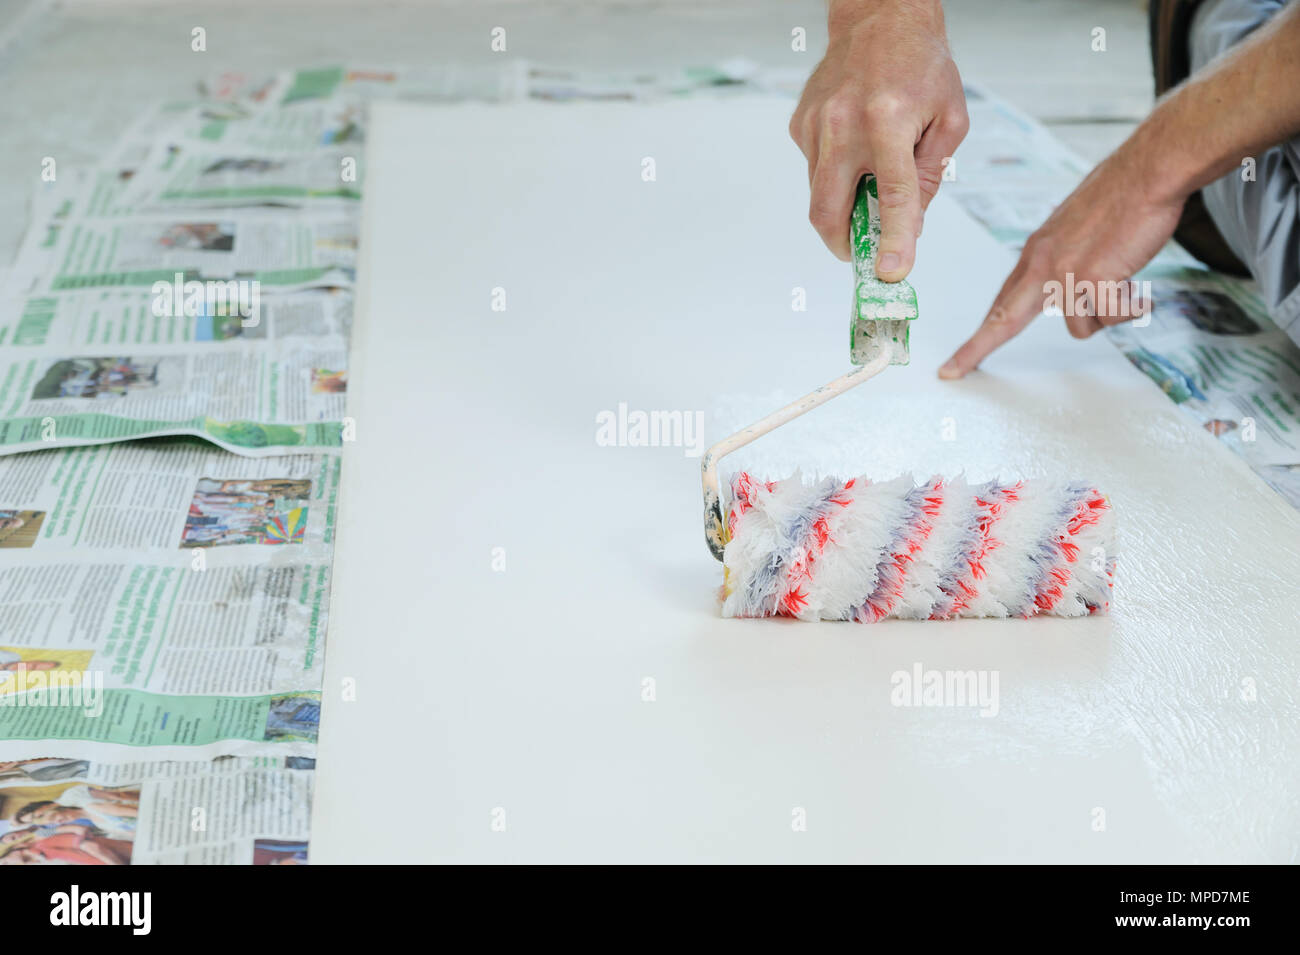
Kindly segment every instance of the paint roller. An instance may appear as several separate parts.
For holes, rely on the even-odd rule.
[[[1115,570],[1114,519],[1108,498],[1087,482],[1051,480],[973,483],[936,477],[918,485],[908,475],[880,483],[861,476],[843,480],[832,476],[806,484],[799,472],[784,480],[763,481],[742,470],[729,480],[730,502],[724,507],[718,472],[721,458],[895,365],[908,365],[910,324],[919,315],[915,292],[907,282],[885,283],[874,272],[881,230],[875,179],[868,175],[859,183],[851,219],[854,277],[850,340],[851,371],[712,446],[702,458],[705,534],[710,551],[724,566],[722,614],[729,617],[787,616],[805,620],[947,619],[961,617],[1080,616],[1108,611]]]

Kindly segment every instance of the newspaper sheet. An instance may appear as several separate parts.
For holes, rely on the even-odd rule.
[[[1250,283],[1199,268],[1144,271],[1151,278],[1155,305],[1152,315],[1113,327],[1110,337],[1127,358],[1202,426],[1255,466],[1300,465],[1300,349],[1272,322]]]
[[[139,209],[157,213],[204,208],[222,209],[262,206],[277,206],[311,208],[344,208],[360,201],[364,161],[358,143],[315,148],[305,152],[288,153],[240,144],[215,146],[169,138],[161,141],[130,182],[127,203]]]
[[[340,460],[310,455],[256,459],[230,455],[199,441],[163,440],[42,451],[0,459],[0,759],[76,747],[86,758],[121,759],[123,749],[147,747],[155,758],[282,753],[311,756],[316,738]]]
[[[188,345],[208,346],[234,342],[266,342],[300,338],[316,340],[346,339],[350,331],[353,299],[350,291],[339,289],[314,290],[260,298],[255,322],[239,313],[238,295],[221,302],[202,293],[191,297],[182,286],[180,308],[176,307],[175,278],[156,293],[139,290],[99,289],[24,296],[0,302],[0,346],[82,348]]]
[[[93,762],[77,755],[0,761],[0,865],[75,865],[224,864],[307,865],[315,761],[303,758],[223,758],[210,761]]]
[[[354,217],[343,214],[290,215],[233,210],[213,210],[182,215],[105,218],[78,217],[62,223],[48,256],[51,267],[35,285],[35,293],[76,289],[132,287],[150,289],[160,282],[174,282],[177,272],[187,281],[257,283],[263,293],[295,291],[314,287],[350,287],[354,280],[357,246],[357,229]]]
[[[200,282],[191,301],[178,274],[151,293],[113,289],[49,293],[0,307],[0,342],[11,345],[0,358],[0,454],[159,435],[197,435],[235,452],[262,456],[293,450],[339,450],[342,442],[347,376],[346,328],[351,296],[317,291],[268,298],[264,307],[255,286],[250,308],[231,300],[215,305]]]

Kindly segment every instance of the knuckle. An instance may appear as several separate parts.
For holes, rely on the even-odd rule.
[[[841,93],[832,96],[826,100],[822,110],[822,117],[823,123],[827,130],[836,133],[841,133],[853,125],[859,118],[861,114],[859,103],[851,96]]]
[[[802,145],[804,126],[804,114],[802,110],[797,110],[791,117],[787,128],[790,136],[796,143]]]
[[[985,324],[992,329],[1003,330],[1011,326],[1012,322],[1012,318],[1010,313],[1002,304],[995,304],[990,310],[985,320]]]
[[[835,233],[839,228],[841,224],[848,228],[848,219],[841,215],[838,210],[828,205],[815,205],[809,211],[809,222],[813,223],[813,228],[824,234]]]
[[[1073,338],[1081,340],[1089,337],[1093,334],[1094,328],[1090,320],[1085,316],[1071,316],[1066,319],[1067,330]]]
[[[882,122],[893,122],[908,113],[908,103],[903,97],[891,92],[880,92],[872,95],[866,103],[866,114],[873,120],[878,120]]]
[[[821,232],[834,223],[835,211],[829,204],[822,202],[815,202],[810,206],[809,215],[809,222]]]
[[[1055,258],[1055,253],[1051,241],[1036,234],[1030,237],[1027,241],[1022,252],[1022,260],[1027,267],[1037,272],[1048,271],[1054,273],[1053,265]]]
[[[968,113],[964,105],[960,108],[952,111],[949,115],[945,123],[959,138],[964,138],[969,131],[970,127],[970,122]]]

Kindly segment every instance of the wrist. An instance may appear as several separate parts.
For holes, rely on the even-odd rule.
[[[945,37],[945,27],[941,0],[828,0],[828,29],[832,43],[841,35],[850,32],[861,23],[868,22],[874,17],[883,15],[904,16],[919,27],[930,29]]]
[[[1225,153],[1207,136],[1202,122],[1188,122],[1189,110],[1172,98],[1161,103],[1121,146],[1117,152],[1122,153],[1145,195],[1158,204],[1181,203],[1203,186],[1217,178],[1238,161]]]
[[[1130,179],[1138,193],[1158,205],[1169,205],[1184,202],[1199,186],[1193,184],[1197,178],[1192,159],[1182,150],[1170,149],[1163,129],[1163,124],[1151,121],[1154,117],[1141,124],[1116,150],[1112,158],[1125,170],[1125,178]]]

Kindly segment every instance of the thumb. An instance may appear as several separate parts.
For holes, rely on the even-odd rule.
[[[885,281],[896,282],[906,277],[914,263],[916,239],[922,224],[922,206],[912,143],[904,139],[883,144],[872,151],[882,235],[876,263],[876,276]]]

